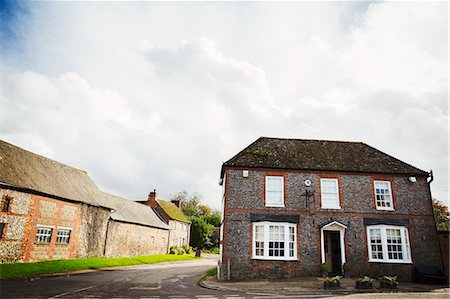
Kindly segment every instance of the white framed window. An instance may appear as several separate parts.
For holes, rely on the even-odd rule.
[[[284,177],[282,176],[266,176],[265,179],[265,200],[266,206],[273,207],[284,207]]]
[[[56,243],[61,244],[69,244],[70,240],[71,233],[72,229],[70,228],[66,228],[58,227],[58,229]]]
[[[406,227],[400,226],[377,225],[375,226],[367,226],[368,254],[369,258],[369,262],[378,262],[401,263],[412,263],[409,241],[408,231]]]
[[[297,260],[296,224],[290,223],[266,222],[255,222],[253,225],[253,231],[252,254],[253,259],[278,260]]]
[[[393,201],[390,181],[374,181],[374,188],[375,194],[376,208],[379,210],[394,210],[393,205]]]
[[[338,180],[339,179],[331,178],[322,178],[320,179],[321,191],[321,208],[328,209],[340,209],[339,197]]]
[[[36,243],[50,243],[53,230],[53,227],[47,226],[38,225],[36,235]]]

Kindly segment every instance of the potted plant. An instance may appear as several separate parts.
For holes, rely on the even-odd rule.
[[[321,273],[322,277],[327,277],[328,275],[329,267],[327,263],[324,263],[320,264]]]
[[[365,277],[361,277],[356,280],[356,288],[359,289],[372,289],[373,287],[373,283],[374,279],[368,276],[363,276]]]
[[[349,278],[350,277],[351,265],[347,262],[343,264],[344,276],[345,278]]]
[[[397,277],[398,276],[383,276],[379,278],[380,282],[380,288],[389,289],[396,289],[398,284]]]
[[[343,276],[335,276],[331,277],[326,277],[321,279],[324,281],[324,289],[336,289],[340,288],[340,281],[342,277]]]

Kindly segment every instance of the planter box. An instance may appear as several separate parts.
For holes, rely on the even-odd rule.
[[[380,281],[380,288],[385,289],[397,289],[397,284],[389,282],[384,281]]]
[[[340,287],[340,282],[333,283],[329,282],[324,282],[324,289],[339,289]]]
[[[362,282],[356,281],[356,288],[359,289],[372,289],[373,287],[373,283],[369,282]]]

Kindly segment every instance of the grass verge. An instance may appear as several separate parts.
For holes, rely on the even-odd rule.
[[[61,273],[78,270],[93,269],[122,266],[126,266],[144,264],[151,264],[171,261],[186,260],[192,260],[196,258],[194,254],[181,255],[159,254],[157,255],[111,258],[91,258],[75,259],[55,260],[39,262],[7,264],[0,264],[0,279],[8,279],[29,278],[44,274]]]
[[[203,281],[208,277],[213,276],[217,276],[217,267],[213,268],[207,271],[206,274],[201,277],[198,283],[200,284]]]

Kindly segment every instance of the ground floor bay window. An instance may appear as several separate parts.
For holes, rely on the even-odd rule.
[[[252,255],[253,259],[278,260],[296,260],[297,258],[296,224],[292,223],[278,222],[269,222],[253,222],[252,245]]]
[[[380,225],[375,225],[373,226],[367,226],[368,254],[369,258],[369,262],[378,262],[401,263],[412,263],[409,241],[408,231],[406,227],[402,226]]]

